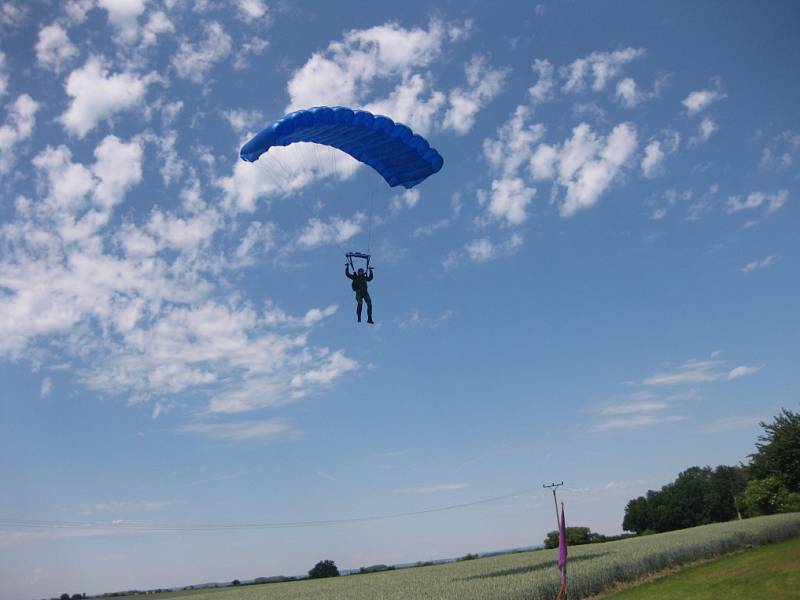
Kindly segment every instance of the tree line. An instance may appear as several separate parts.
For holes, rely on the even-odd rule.
[[[734,466],[700,467],[694,466],[680,473],[675,481],[628,502],[622,526],[624,530],[639,534],[663,532],[740,518],[786,512],[800,511],[800,414],[784,409],[770,423],[760,422],[763,431],[756,444],[756,452],[750,455],[747,463]]]

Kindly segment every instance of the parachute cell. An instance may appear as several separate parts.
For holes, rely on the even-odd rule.
[[[410,128],[387,117],[360,110],[354,110],[344,107],[317,107],[291,113],[276,121],[270,123],[241,148],[240,155],[244,161],[255,162],[273,146],[287,146],[296,142],[310,142],[335,147],[377,171],[391,187],[402,185],[406,188],[412,188],[442,168],[443,160],[440,154],[422,137],[412,132]]]

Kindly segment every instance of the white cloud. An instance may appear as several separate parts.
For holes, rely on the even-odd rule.
[[[687,419],[687,416],[673,415],[666,415],[662,416],[656,415],[642,414],[604,420],[594,425],[591,430],[595,432],[599,432],[620,429],[630,429],[683,421]]]
[[[447,31],[440,21],[432,21],[427,29],[416,28],[406,29],[392,22],[362,30],[352,30],[346,33],[343,40],[330,43],[325,51],[315,53],[301,68],[294,72],[288,84],[290,101],[287,111],[321,105],[363,106],[363,99],[368,97],[376,80],[395,78],[411,81],[412,69],[427,66],[440,55]]]
[[[527,121],[532,114],[530,108],[523,106],[518,106],[508,120],[497,131],[496,139],[485,139],[483,143],[483,153],[492,169],[501,174],[505,178],[513,178],[518,172],[520,168],[530,160],[533,147],[541,138],[544,134],[544,126],[540,124],[528,125]]]
[[[800,152],[800,134],[787,130],[775,136],[771,142],[763,148],[760,164],[761,168],[781,171],[790,169],[794,163],[795,159]]]
[[[72,162],[71,151],[63,145],[56,148],[48,147],[33,159],[33,164],[47,181],[48,196],[36,208],[46,221],[54,223],[59,236],[65,244],[88,239],[108,222],[113,208],[122,201],[129,190],[141,180],[143,151],[138,138],[126,143],[111,135],[104,138],[94,150],[95,162],[90,166]],[[87,202],[90,191],[92,203]]]
[[[763,205],[767,206],[767,214],[772,214],[784,206],[788,199],[788,191],[783,189],[772,195],[759,191],[750,193],[744,201],[738,196],[732,196],[728,198],[726,205],[728,213],[734,213],[746,210],[751,210],[756,209]]]
[[[35,47],[38,65],[45,69],[60,73],[64,65],[77,55],[78,51],[75,45],[71,43],[65,30],[59,24],[55,23],[44,27],[39,31],[38,40]]]
[[[725,373],[718,371],[722,363],[716,360],[699,361],[695,360],[690,360],[674,370],[669,372],[658,373],[643,380],[642,384],[651,386],[672,385],[703,383],[717,381],[725,377]]]
[[[105,137],[94,151],[96,161],[92,168],[92,174],[100,181],[94,186],[93,193],[94,197],[100,207],[104,209],[109,209],[123,200],[126,194],[130,189],[141,181],[142,171],[143,149],[139,140],[135,139],[128,143],[123,142],[115,136],[111,135]]]
[[[95,6],[97,0],[68,0],[64,5],[64,9],[67,17],[72,24],[78,24],[83,23],[86,19],[86,13]]]
[[[616,92],[617,98],[626,106],[630,108],[635,106],[643,100],[643,94],[639,91],[635,82],[632,78],[626,78],[619,81],[617,85]]]
[[[328,385],[341,376],[346,373],[353,370],[357,367],[357,363],[344,355],[343,351],[337,351],[335,352],[326,354],[326,360],[314,368],[295,375],[291,380],[291,386],[293,389],[293,396],[300,397],[306,392],[300,391],[305,387],[311,385]]]
[[[483,152],[491,168],[502,176],[493,181],[491,192],[481,190],[478,195],[479,201],[488,208],[488,219],[499,219],[506,225],[518,225],[526,219],[526,208],[537,191],[518,175],[521,167],[527,165],[527,173],[533,181],[553,179],[566,189],[566,196],[560,207],[561,216],[568,217],[581,209],[593,206],[630,159],[637,147],[636,131],[632,123],[622,123],[616,126],[606,138],[596,135],[587,123],[582,123],[573,129],[572,136],[560,145],[540,144],[534,148],[545,132],[543,124],[528,125],[527,121],[531,113],[529,107],[519,106],[508,120],[497,131],[497,138],[483,141]]]
[[[264,18],[268,12],[268,6],[261,0],[237,0],[237,7],[239,11],[239,15],[244,21],[249,22]]]
[[[417,132],[424,135],[428,134],[433,126],[434,120],[446,103],[446,97],[442,92],[434,90],[428,80],[422,74],[413,74],[403,79],[386,98],[374,101],[364,105],[365,109],[376,114],[384,114],[396,121],[403,122]]]
[[[162,136],[148,136],[148,141],[154,142],[157,147],[158,157],[161,162],[160,172],[165,185],[170,185],[172,182],[177,181],[181,178],[186,168],[186,164],[180,157],[176,149],[177,143],[177,132],[174,130],[166,130]]]
[[[466,19],[462,22],[451,22],[446,25],[446,31],[448,40],[452,42],[464,41],[470,38],[474,32],[474,21],[471,19]]]
[[[259,56],[263,54],[269,46],[269,42],[265,39],[258,37],[253,37],[242,42],[237,48],[236,54],[233,63],[234,69],[241,70],[247,68],[250,64],[249,60],[251,56]]]
[[[774,263],[777,258],[778,257],[774,255],[770,255],[763,259],[751,261],[741,268],[742,273],[750,273],[756,270],[766,268],[770,266]]]
[[[419,328],[426,329],[433,329],[443,322],[449,320],[454,314],[454,310],[448,309],[436,316],[427,316],[416,310],[410,312],[402,316],[394,318],[396,323],[400,329],[415,329]]]
[[[263,316],[264,322],[272,326],[295,327],[311,327],[319,323],[323,320],[335,314],[338,310],[338,305],[330,305],[324,309],[314,308],[308,310],[303,317],[293,317],[278,307],[268,304]]]
[[[35,124],[35,117],[40,105],[27,94],[21,94],[8,108],[8,115],[6,121],[0,128],[0,175],[9,171],[16,161],[14,146],[31,137]]]
[[[196,44],[192,44],[188,39],[183,39],[180,43],[172,62],[178,76],[198,84],[203,83],[209,71],[219,62],[229,55],[232,49],[232,39],[224,30],[218,22],[210,22],[205,27],[205,39]]]
[[[713,133],[719,129],[716,123],[711,117],[705,116],[698,126],[698,131],[697,135],[690,138],[690,144],[694,145],[708,141]]]
[[[165,33],[172,33],[176,30],[173,24],[165,13],[161,11],[155,11],[150,13],[148,20],[141,32],[141,47],[146,48],[155,45],[158,40],[158,36]]]
[[[361,231],[364,218],[363,213],[356,213],[351,219],[333,218],[327,223],[318,218],[310,218],[306,226],[296,239],[298,245],[305,248],[313,248],[321,245],[333,243],[341,243],[348,240]]]
[[[526,208],[533,198],[537,190],[527,186],[521,178],[492,180],[491,189],[487,209],[491,218],[500,220],[510,226],[522,224],[527,218]]]
[[[536,180],[552,178],[566,189],[566,195],[560,206],[560,214],[564,217],[571,217],[578,211],[593,206],[619,173],[636,150],[637,142],[635,127],[630,123],[622,123],[616,126],[606,138],[596,135],[587,123],[582,123],[573,129],[572,137],[566,140],[559,146],[541,145],[531,158],[531,176]]]
[[[223,115],[236,134],[242,134],[249,130],[251,131],[259,126],[264,124],[265,120],[262,113],[258,110],[232,109],[233,110],[224,111]]]
[[[197,423],[189,424],[179,427],[178,431],[184,433],[194,433],[228,441],[244,441],[259,440],[263,441],[293,434],[295,431],[289,423],[280,419],[268,419],[251,421],[227,423]]]
[[[94,184],[90,169],[81,164],[72,162],[70,149],[62,145],[57,148],[48,147],[33,159],[33,164],[47,179],[49,186],[50,192],[45,201],[48,208],[54,213],[75,213],[80,209],[84,207],[86,194],[91,190]]]
[[[413,208],[420,201],[421,194],[418,188],[414,188],[410,189],[407,189],[394,197],[391,202],[391,206],[393,210],[398,211],[404,208]]]
[[[537,82],[528,91],[534,104],[542,103],[552,99],[555,85],[554,76],[554,67],[547,59],[535,59],[532,68],[538,76]]]
[[[273,248],[275,244],[276,233],[277,227],[272,223],[266,223],[255,221],[249,224],[247,230],[241,240],[235,251],[236,266],[245,266],[255,263],[255,256],[260,252],[266,252]]]
[[[10,28],[20,27],[24,22],[28,15],[28,8],[27,4],[10,1],[5,1],[0,6],[0,25],[4,25]]]
[[[0,97],[4,96],[7,92],[8,80],[8,73],[6,63],[6,57],[4,53],[0,50]]]
[[[87,61],[84,66],[71,72],[67,80],[65,88],[72,101],[68,109],[59,119],[68,131],[82,138],[101,121],[120,111],[129,110],[139,105],[143,100],[150,77],[141,78],[135,74],[127,72],[110,75],[100,59],[92,55]]]
[[[635,48],[629,47],[622,50],[611,52],[594,52],[587,56],[576,60],[567,67],[561,67],[561,76],[567,80],[562,87],[562,91],[569,93],[583,91],[589,78],[593,79],[591,87],[592,91],[602,91],[610,80],[616,77],[622,70],[624,66],[633,60],[644,55],[646,51],[642,48]]]
[[[145,307],[126,324],[121,343],[111,345],[106,356],[82,370],[82,382],[91,389],[116,395],[125,393],[147,397],[167,397],[191,389],[194,397],[208,398],[207,413],[238,413],[290,403],[333,383],[342,376],[356,368],[357,364],[341,352],[308,346],[305,332],[278,334],[269,320],[269,311],[262,316],[247,306],[224,306],[210,301],[186,308],[173,305],[155,317],[149,316]],[[298,327],[311,326],[333,311],[329,308],[309,311],[296,322]]]
[[[523,239],[521,235],[515,233],[502,243],[497,245],[488,238],[479,238],[467,243],[464,248],[470,260],[477,263],[485,263],[500,257],[512,254],[521,246]],[[449,266],[455,266],[456,257],[453,257],[453,263]],[[447,264],[444,268],[449,268]]]
[[[690,115],[700,112],[709,106],[714,102],[725,97],[723,94],[716,90],[705,89],[691,92],[682,102]]]
[[[475,117],[478,112],[482,108],[502,91],[509,69],[495,69],[490,66],[486,57],[481,55],[475,55],[465,65],[468,86],[466,89],[456,88],[449,93],[449,107],[444,117],[443,128],[452,130],[461,135],[468,133],[472,128],[475,122]]]
[[[475,262],[485,262],[492,259],[494,256],[496,251],[492,242],[487,238],[481,238],[468,243],[465,247],[471,260]]]
[[[759,371],[761,369],[758,367],[754,367],[743,365],[733,368],[728,374],[726,379],[731,380],[736,379],[745,376],[753,374]]]
[[[144,13],[147,0],[97,0],[98,6],[106,10],[108,15],[108,20],[120,35],[119,39],[125,43],[130,43],[135,42],[138,36],[138,17]]]
[[[665,402],[658,400],[646,399],[618,404],[610,405],[604,408],[600,413],[604,415],[622,415],[645,412],[653,412],[666,409],[669,405]]]
[[[649,386],[678,385],[708,383],[723,380],[731,380],[757,372],[761,367],[740,366],[729,370],[724,369],[724,362],[719,360],[689,360],[677,368],[667,372],[658,373],[643,380],[643,384]]]
[[[159,241],[159,248],[171,248],[186,253],[193,253],[208,245],[220,225],[220,218],[216,211],[208,210],[186,218],[181,217],[156,209],[152,212],[149,222],[145,225],[145,229],[154,239]]]
[[[429,224],[420,226],[415,229],[412,235],[415,238],[425,236],[431,236],[436,232],[449,227],[452,223],[450,219],[444,218],[446,219],[440,219]]]
[[[51,377],[45,377],[42,382],[40,389],[40,396],[44,398],[49,396],[52,391],[53,386]]]
[[[661,149],[661,145],[659,141],[656,140],[649,143],[645,149],[645,155],[641,163],[641,167],[643,175],[648,178],[654,177],[657,173],[665,155]]]

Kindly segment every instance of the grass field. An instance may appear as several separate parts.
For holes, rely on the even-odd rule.
[[[541,550],[455,563],[344,577],[165,594],[158,598],[196,596],[196,600],[304,600],[308,599],[353,600],[419,599],[424,600],[553,600],[559,585],[555,550]],[[618,583],[635,581],[653,573],[748,548],[781,541],[800,536],[800,512],[703,526],[690,529],[612,542],[570,548],[569,566],[570,600],[584,598],[608,589]],[[742,596],[728,595],[732,599]]]
[[[699,566],[687,568],[674,575],[609,596],[609,600],[712,600],[720,598],[737,599],[757,599],[786,600],[800,598],[800,537],[789,541],[773,544],[715,560]]]

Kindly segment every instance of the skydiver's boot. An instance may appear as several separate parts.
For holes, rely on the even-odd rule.
[[[371,302],[367,304],[367,323],[370,324],[374,324],[374,322],[372,318],[372,307]]]

